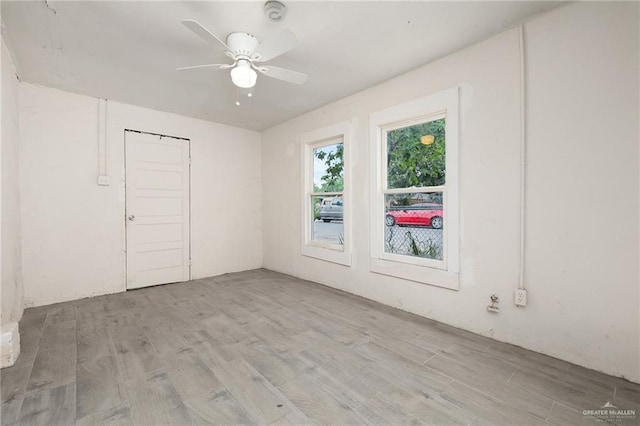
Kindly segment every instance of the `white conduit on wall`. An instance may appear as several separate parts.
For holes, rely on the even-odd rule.
[[[107,144],[107,128],[106,124],[107,118],[107,99],[99,99],[98,112],[98,185],[109,185],[108,176]]]
[[[525,231],[526,209],[526,159],[527,161],[526,150],[527,145],[526,136],[526,71],[525,52],[524,27],[521,23],[519,27],[519,43],[520,65],[520,152],[521,159],[520,168],[520,259],[519,280],[518,289],[525,289],[524,275],[525,273],[525,239],[526,235]]]

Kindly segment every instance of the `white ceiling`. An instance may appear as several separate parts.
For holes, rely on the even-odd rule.
[[[13,50],[21,80],[69,91],[256,130],[262,130],[333,101],[367,88],[460,49],[509,27],[530,16],[557,6],[559,2],[526,1],[504,2],[429,2],[425,1],[395,2],[327,2],[285,1],[289,13],[283,22],[275,23],[266,20],[262,11],[263,2],[166,2],[90,1],[74,2],[37,0],[33,1],[1,1],[3,30]],[[253,98],[241,98],[241,106],[235,106],[237,94],[227,71],[207,69],[176,71],[177,67],[207,63],[229,62],[227,58],[181,25],[181,19],[195,19],[223,39],[230,32],[247,31],[262,40],[290,27],[300,39],[300,46],[268,63],[304,72],[310,76],[306,84],[300,87],[259,75]]]

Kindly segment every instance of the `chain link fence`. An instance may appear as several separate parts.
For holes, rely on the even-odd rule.
[[[443,260],[443,234],[442,229],[436,229],[425,227],[409,226],[391,225],[393,226],[385,225],[384,240],[384,251],[387,253],[404,255],[439,260]]]

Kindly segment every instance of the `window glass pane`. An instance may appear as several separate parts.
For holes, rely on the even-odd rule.
[[[313,166],[313,192],[340,192],[344,190],[344,146],[342,142],[337,144],[329,145],[313,149],[313,157],[314,161]]]
[[[416,187],[441,186],[445,184],[445,118],[440,119],[390,131],[387,132],[387,184],[389,189]]]
[[[443,260],[443,214],[442,192],[433,193],[385,194],[384,252],[388,253],[427,258],[437,260]]]
[[[311,196],[312,209],[314,216],[312,220],[312,226],[311,230],[312,234],[311,239],[314,241],[339,245],[344,245],[343,205],[343,197],[341,195],[333,197]]]

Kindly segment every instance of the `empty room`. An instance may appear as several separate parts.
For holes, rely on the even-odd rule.
[[[451,425],[636,425],[640,423],[640,2],[536,1],[121,1],[1,0],[1,16],[1,425]]]

